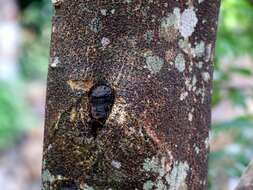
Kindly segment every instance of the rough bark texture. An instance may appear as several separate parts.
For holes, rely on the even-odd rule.
[[[208,140],[210,125],[210,113],[212,70],[212,66],[219,2],[218,0],[90,0],[53,0],[55,8],[55,15],[53,19],[51,56],[48,79],[47,101],[44,146],[43,173],[43,189],[49,189],[130,190],[140,189],[149,190],[154,189],[187,190],[202,190],[207,188]],[[100,85],[104,86],[105,91],[99,91]]]

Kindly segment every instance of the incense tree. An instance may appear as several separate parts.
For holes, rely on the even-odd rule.
[[[99,0],[52,0],[55,11],[53,18],[52,35],[47,90],[46,113],[42,177],[43,181],[43,189],[48,190],[54,189],[59,190],[75,189],[92,190],[131,190],[140,189],[149,190],[153,189],[162,190],[200,190],[207,189],[207,177],[211,105],[211,91],[214,47],[215,43],[219,4],[218,0]]]

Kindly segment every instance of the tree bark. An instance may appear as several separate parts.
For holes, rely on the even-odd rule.
[[[107,0],[53,0],[55,11],[53,23],[48,83],[44,146],[43,173],[43,189],[87,189],[102,190],[106,189],[121,190],[150,189],[191,190],[200,190],[207,189],[207,174],[209,145],[210,115],[212,69],[213,55],[219,4],[218,0]]]

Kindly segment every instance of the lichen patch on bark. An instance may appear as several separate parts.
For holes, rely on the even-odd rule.
[[[179,30],[181,34],[184,38],[186,38],[190,37],[193,33],[197,24],[198,20],[198,19],[195,12],[193,7],[192,7],[184,10],[181,16],[180,22],[180,26]]]

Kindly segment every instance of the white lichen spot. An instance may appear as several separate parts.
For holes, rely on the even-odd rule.
[[[176,7],[175,7],[173,11],[174,16],[175,14],[175,20],[176,18],[175,23],[175,28],[178,29],[180,28],[180,22],[181,18],[180,9]]]
[[[187,174],[188,170],[190,169],[188,163],[186,162],[175,161],[173,165],[173,168],[171,172],[167,174],[165,178],[168,184],[170,184],[170,189],[173,190],[180,190],[180,188],[185,186],[186,182]]]
[[[52,4],[55,6],[57,6],[61,5],[64,1],[65,0],[52,0]]]
[[[155,74],[159,73],[162,68],[164,64],[164,60],[158,56],[154,55],[150,52],[148,52],[144,54],[145,59],[146,63],[146,66],[151,73],[151,74]]]
[[[204,142],[205,144],[206,149],[210,148],[209,147],[209,139],[211,138],[207,137]]]
[[[185,9],[181,16],[180,23],[179,32],[180,30],[181,35],[185,38],[187,38],[191,36],[194,31],[198,21],[196,14],[192,6],[191,8],[189,8]]]
[[[196,64],[197,68],[201,69],[202,68],[204,63],[201,61]]]
[[[121,168],[121,163],[119,161],[113,160],[112,160],[111,164],[114,168],[119,169]]]
[[[213,57],[212,52],[212,44],[208,44],[206,47],[206,53],[205,58],[205,62],[207,62],[213,59],[212,55]]]
[[[202,41],[196,45],[195,48],[192,48],[192,55],[195,57],[200,57],[204,56],[205,52],[205,43]]]
[[[181,92],[180,99],[182,101],[188,96],[188,92],[186,91],[182,93]]]
[[[112,9],[111,12],[111,14],[114,14],[115,13],[115,9]]]
[[[193,119],[193,115],[190,111],[188,114],[188,120],[191,122]]]
[[[185,62],[184,55],[181,53],[180,53],[176,56],[175,61],[175,66],[179,72],[183,72],[185,69]]]
[[[200,149],[195,143],[194,148],[195,151],[197,155],[198,154],[200,153]]]
[[[102,28],[102,24],[99,18],[96,17],[92,19],[89,25],[89,27],[93,32],[98,33]]]
[[[88,184],[83,184],[85,185],[80,189],[85,190],[96,190],[92,187],[87,185]]]
[[[60,63],[59,57],[54,57],[52,63],[49,65],[53,68],[57,67]]]
[[[210,80],[210,74],[208,72],[204,72],[201,74],[204,81],[207,82]]]
[[[144,160],[143,167],[144,170],[148,172],[150,171],[155,172],[159,171],[158,170],[158,160],[154,157],[151,158],[153,159],[148,158]]]
[[[103,16],[106,16],[107,12],[107,10],[105,9],[101,9],[100,11]]]
[[[109,45],[111,41],[110,40],[109,38],[104,37],[101,39],[101,43],[104,48]]]
[[[199,4],[205,1],[203,0],[198,0],[198,2]]]
[[[145,182],[143,186],[143,190],[152,190],[154,185],[152,181],[150,180],[149,180]]]

